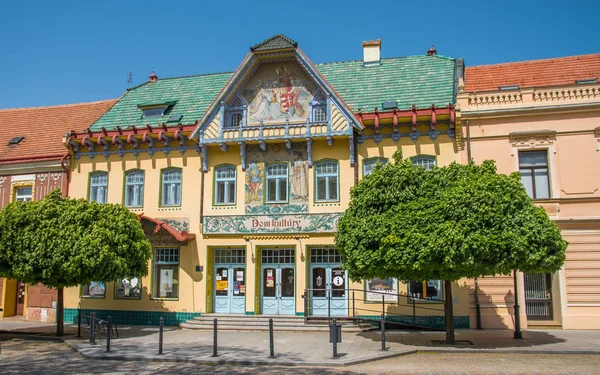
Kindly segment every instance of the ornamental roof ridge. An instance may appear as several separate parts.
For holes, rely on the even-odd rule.
[[[456,58],[446,56],[442,55],[433,55],[429,56],[425,55],[409,55],[405,56],[385,57],[379,60],[395,60],[407,58],[421,58],[419,57],[428,58],[440,58],[448,60],[456,60]],[[334,61],[328,62],[314,63],[315,66],[320,66],[337,64],[354,63],[352,62],[362,63],[365,61],[361,59],[352,59],[350,60]]]
[[[278,49],[293,48],[297,48],[299,43],[289,38],[283,34],[276,34],[250,47],[251,52],[265,51]]]
[[[54,109],[72,107],[86,105],[92,105],[111,102],[114,102],[113,105],[121,98],[105,99],[96,101],[76,103],[71,103],[54,105],[42,106],[25,107],[9,108],[0,108],[0,112],[18,111],[29,110],[33,110]]]
[[[569,59],[574,59],[576,60],[585,57],[592,57],[596,56],[600,57],[600,52],[594,52],[594,53],[574,55],[553,57],[548,58],[513,61],[497,63],[484,64],[467,66],[466,69],[474,69],[486,67],[497,66],[505,66],[517,64],[526,64],[537,63],[552,62],[564,60]]]

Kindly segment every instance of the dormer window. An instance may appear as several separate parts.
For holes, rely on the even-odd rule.
[[[157,117],[161,117],[163,116],[166,109],[166,107],[162,107],[160,108],[156,108],[144,109],[143,112],[143,118]]]
[[[225,128],[231,128],[238,127],[242,126],[243,122],[243,118],[244,104],[240,97],[236,96],[229,104],[226,108],[226,118],[224,124]]]
[[[151,103],[138,104],[137,106],[142,112],[142,118],[151,118],[162,117],[169,114],[170,111],[176,103],[176,101],[169,101],[165,102]]]
[[[318,90],[315,94],[311,103],[311,118],[312,122],[326,122],[328,117],[327,114],[327,99],[322,90]]]

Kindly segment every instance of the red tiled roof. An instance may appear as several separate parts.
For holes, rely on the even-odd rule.
[[[600,81],[600,53],[547,59],[498,64],[467,67],[465,75],[465,88],[467,92],[492,90],[496,90],[500,87],[517,85],[521,88],[573,84],[578,80],[598,78]]]
[[[71,130],[81,131],[86,129],[93,123],[105,112],[116,103],[119,99],[111,99],[102,101],[55,106],[8,109],[0,109],[0,163],[17,162],[21,159],[25,160],[39,158],[48,155],[58,155],[68,152],[62,143],[62,137]],[[17,145],[8,145],[11,139],[20,136],[24,137]],[[54,160],[57,157],[49,157]]]

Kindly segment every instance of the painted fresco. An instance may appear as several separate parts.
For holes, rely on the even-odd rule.
[[[216,234],[258,234],[263,233],[267,234],[272,233],[333,233],[337,231],[337,225],[341,214],[337,213],[328,213],[326,214],[308,214],[286,215],[247,215],[225,216],[207,216],[203,218],[203,229],[205,235]]]
[[[309,102],[316,86],[296,63],[288,62],[273,64],[265,64],[258,69],[241,92],[248,104],[248,125],[258,125],[261,121],[265,124],[280,124],[286,121],[292,122],[305,122],[309,114]]]
[[[292,213],[307,212],[308,208],[309,172],[306,146],[302,144],[292,144],[292,149],[288,150],[283,144],[269,144],[264,152],[256,145],[248,146],[247,151],[248,164],[245,176],[245,212],[249,214]],[[288,204],[265,204],[265,181],[266,165],[273,162],[287,162],[289,170],[289,199]]]

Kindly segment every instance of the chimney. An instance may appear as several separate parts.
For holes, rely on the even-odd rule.
[[[362,43],[364,55],[364,65],[369,66],[380,65],[381,40],[382,39],[376,39],[378,40],[365,41]]]
[[[155,82],[159,79],[158,78],[154,71],[152,71],[151,75],[149,77],[149,82]]]
[[[430,49],[427,51],[427,55],[430,56],[436,55],[437,54],[437,50],[435,49],[433,45],[432,45]]]

